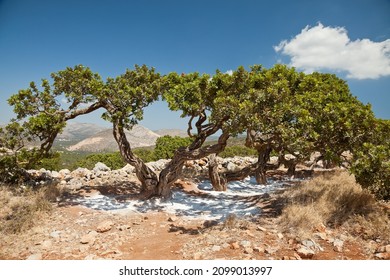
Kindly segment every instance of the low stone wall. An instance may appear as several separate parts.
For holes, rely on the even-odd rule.
[[[120,169],[112,170],[103,163],[98,162],[92,170],[85,168],[78,168],[72,171],[65,169],[57,171],[51,171],[43,169],[37,170],[28,170],[27,173],[31,176],[32,184],[39,185],[47,184],[49,182],[54,182],[71,189],[78,189],[85,186],[112,185],[131,180],[136,180],[134,167],[128,164]],[[217,157],[220,172],[231,171],[236,171],[257,161],[257,158],[253,157],[233,157],[225,158]],[[208,158],[201,158],[203,159],[187,161],[183,168],[183,176],[188,178],[203,177],[208,177]],[[168,164],[170,160],[161,159],[157,161],[147,163],[147,165],[157,173],[158,173]],[[271,157],[269,163],[274,165],[277,164],[277,157]],[[309,167],[314,163],[308,160],[304,166]]]

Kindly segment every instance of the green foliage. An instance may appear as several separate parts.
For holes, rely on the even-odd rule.
[[[350,92],[347,83],[336,76],[329,74],[314,73],[306,76],[302,81],[299,87],[299,92],[295,98],[296,106],[295,112],[298,122],[297,126],[305,138],[308,151],[318,151],[323,155],[325,160],[340,163],[340,156],[345,151],[349,151],[353,153],[361,147],[371,136],[371,128],[375,120],[374,116],[369,105],[364,105],[353,96]]]
[[[156,157],[155,158],[154,150],[149,148],[137,148],[135,149],[134,150],[134,154],[136,155],[145,162],[148,162],[155,161]]]
[[[82,167],[89,169],[93,169],[96,163],[101,162],[103,163],[113,170],[119,169],[125,166],[126,165],[118,151],[117,153],[107,153],[95,154],[89,155],[85,158],[77,162],[77,166]]]
[[[0,182],[13,183],[21,181],[25,178],[25,174],[24,169],[29,169],[42,159],[42,154],[38,152],[38,150],[34,148],[28,149],[25,147],[29,141],[32,141],[27,129],[15,121],[13,121],[5,127],[0,129]]]
[[[256,156],[257,154],[256,150],[246,147],[242,145],[235,145],[231,146],[227,146],[224,151],[219,154],[219,156],[224,158],[238,156]]]
[[[363,187],[368,189],[379,199],[390,200],[390,147],[389,143],[390,135],[390,121],[386,120],[377,120],[371,143],[364,143],[359,150],[354,155],[354,162],[351,170],[355,177],[357,182]]]
[[[168,159],[173,157],[174,152],[178,149],[182,147],[186,147],[192,143],[192,139],[190,138],[184,138],[177,136],[173,137],[168,135],[157,138],[156,145],[154,152],[154,156],[155,160],[162,159]]]
[[[141,66],[135,65],[135,69],[131,70],[127,69],[125,73],[115,78],[108,78],[104,90],[100,93],[99,97],[106,111],[102,116],[102,118],[113,123],[117,122],[125,128],[129,129],[140,120],[143,120],[143,111],[146,106],[158,99],[160,92],[160,74],[155,72],[154,68],[149,69],[146,65]]]
[[[61,154],[57,152],[53,152],[55,153],[51,153],[46,157],[41,159],[40,162],[36,163],[33,167],[32,165],[32,169],[38,169],[43,168],[47,170],[58,170],[62,169],[61,166]]]
[[[134,69],[104,82],[98,74],[81,65],[51,74],[52,82],[43,78],[39,86],[33,82],[25,89],[10,97],[8,101],[17,116],[6,128],[0,130],[0,178],[18,178],[24,169],[40,165],[52,170],[59,165],[58,158],[44,159],[49,156],[55,137],[63,130],[67,121],[99,109],[105,109],[102,117],[114,124],[114,134],[122,152],[132,157],[132,151],[123,135],[123,129],[131,127],[143,118],[144,108],[159,98],[166,99],[170,110],[181,111],[181,117],[190,117],[188,129],[192,137],[186,138],[165,136],[158,139],[155,151],[141,150],[134,151],[141,159],[146,161],[172,157],[178,148],[186,147],[186,157],[194,158],[212,153],[220,153],[226,145],[226,139],[247,131],[256,132],[248,145],[259,152],[271,149],[281,155],[292,153],[300,160],[308,158],[312,152],[318,151],[327,162],[339,163],[341,154],[349,150],[354,156],[353,172],[364,187],[377,188],[378,197],[388,198],[389,146],[387,142],[390,137],[388,122],[377,122],[369,105],[363,105],[351,93],[346,82],[334,75],[318,73],[304,74],[286,66],[278,64],[268,70],[256,64],[249,71],[240,66],[231,74],[216,71],[214,75],[194,73],[181,74],[173,73],[162,76],[152,68],[136,65]],[[90,155],[79,164],[90,169],[100,160],[113,169],[120,168],[125,164],[117,152],[116,154]],[[207,138],[219,131],[223,136],[212,149],[202,149]],[[223,155],[252,154],[252,150],[240,147],[229,147]],[[27,149],[32,143],[39,148]],[[58,101],[63,98],[67,99],[67,104]]]

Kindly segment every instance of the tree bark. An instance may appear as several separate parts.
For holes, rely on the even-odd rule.
[[[218,171],[218,164],[216,158],[216,154],[213,154],[209,156],[209,175],[210,181],[215,191],[226,191],[227,189],[227,181],[224,176],[220,176],[220,175]]]
[[[291,159],[289,160],[285,159],[284,155],[280,155],[282,156],[279,156],[279,163],[283,164],[284,166],[288,168],[287,173],[288,176],[295,176],[295,173],[297,162],[295,159]]]
[[[225,146],[226,148],[227,141],[230,135],[224,131],[218,139],[218,143],[213,145],[207,146],[202,148],[201,146],[204,141],[197,139],[194,141],[193,145],[190,145],[190,147],[178,149],[175,153],[172,159],[162,171],[161,171],[157,188],[157,195],[162,197],[165,199],[169,199],[171,195],[171,187],[178,178],[180,177],[185,161],[190,160],[194,160],[202,158],[210,155],[211,154],[216,154],[224,150]],[[194,143],[201,143],[196,146]]]
[[[118,144],[120,152],[124,160],[128,163],[135,167],[135,171],[137,177],[141,183],[142,187],[142,194],[147,198],[157,195],[157,186],[159,182],[156,173],[152,170],[140,159],[132,152],[131,147],[127,139],[123,126],[118,119],[113,122],[113,134],[115,139]]]
[[[258,158],[257,167],[255,170],[255,174],[256,182],[259,184],[263,184],[264,186],[267,182],[266,177],[266,172],[267,170],[266,165],[270,158],[270,154],[272,149],[270,146],[271,145],[267,145],[262,148],[263,149],[258,149]]]

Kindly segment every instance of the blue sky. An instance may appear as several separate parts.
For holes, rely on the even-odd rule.
[[[20,89],[27,88],[31,80],[39,82],[41,78],[49,78],[51,73],[78,64],[88,66],[104,78],[117,76],[137,64],[145,64],[164,74],[170,71],[212,73],[217,69],[228,71],[241,65],[247,68],[255,63],[270,67],[279,62],[288,64],[306,72],[314,71],[332,72],[347,80],[351,90],[363,103],[370,102],[377,117],[390,120],[390,0],[319,1],[315,0],[290,1],[216,0],[179,1],[173,0],[158,1],[154,0],[140,1],[66,0],[0,0],[0,123],[7,123],[13,114],[6,100]],[[185,128],[186,120],[179,120],[179,113],[170,113],[165,104],[160,102],[147,109],[142,124],[150,129],[169,128]],[[104,125],[97,114],[77,120],[81,122],[93,122]]]

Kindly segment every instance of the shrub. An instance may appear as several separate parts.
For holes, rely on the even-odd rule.
[[[155,160],[155,155],[153,149],[147,148],[136,148],[135,150],[134,148],[134,153],[145,162],[150,162]]]
[[[362,187],[366,188],[378,198],[376,199],[390,200],[390,146],[367,144],[367,142],[364,146],[364,151],[359,152],[356,156],[358,159],[353,163],[352,168],[352,172],[356,175],[356,180]]]
[[[98,161],[103,163],[113,170],[122,168],[126,165],[125,161],[124,161],[118,151],[114,153],[108,153],[94,154],[86,156],[84,159],[80,160],[76,163],[77,166],[82,167],[89,169],[93,169],[95,165]]]
[[[372,228],[377,228],[376,232],[387,236],[390,225],[390,221],[386,214],[382,213],[381,209],[373,196],[356,183],[353,176],[348,175],[345,171],[339,174],[328,176],[321,176],[309,181],[303,182],[300,186],[288,190],[282,194],[282,198],[287,202],[287,206],[283,209],[281,217],[281,224],[286,231],[292,231],[306,239],[312,232],[312,231],[322,224],[333,227],[354,223],[354,221],[365,220],[367,224],[373,223]],[[382,217],[383,223],[379,226],[377,222],[378,217]]]
[[[192,143],[192,139],[188,137],[185,138],[177,136],[172,137],[172,136],[167,135],[165,136],[159,137],[156,142],[156,148],[155,146],[154,154],[155,160],[162,159],[168,159],[173,157],[175,151],[181,147],[185,147],[191,144]]]
[[[26,189],[22,190],[13,186],[0,186],[0,202],[2,206],[0,212],[0,232],[6,234],[12,233],[11,234],[23,232],[34,226],[36,222],[42,214],[50,212],[52,208],[52,204],[50,203],[59,193],[55,186],[49,186],[36,190]]]
[[[232,146],[227,146],[224,151],[219,154],[219,156],[224,158],[238,156],[253,156],[257,155],[257,154],[256,150],[240,145],[236,145]]]
[[[351,171],[355,175],[357,182],[374,194],[379,199],[390,200],[390,146],[388,142],[390,138],[390,120],[377,120],[374,124],[373,131],[370,141],[363,144],[354,154],[354,160]]]

